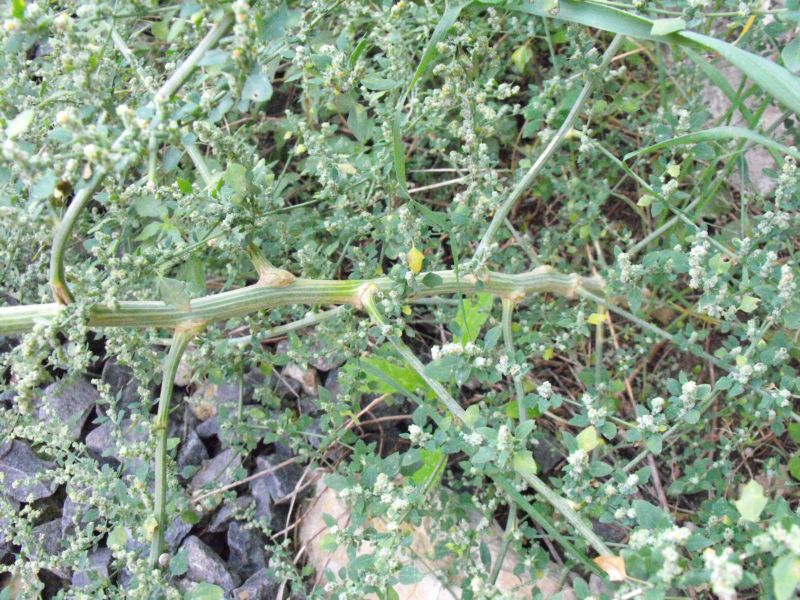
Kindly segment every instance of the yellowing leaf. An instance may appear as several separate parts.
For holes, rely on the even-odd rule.
[[[358,173],[355,167],[348,163],[338,163],[337,166],[340,171],[345,174],[350,175],[355,175]]]
[[[744,520],[752,522],[757,522],[761,513],[768,502],[768,498],[764,495],[762,486],[756,480],[750,480],[743,488],[739,499],[734,504]]]
[[[592,325],[600,325],[605,321],[607,316],[605,312],[601,312],[597,313],[591,313],[587,319],[587,322]]]
[[[523,72],[528,63],[530,62],[533,57],[533,53],[527,45],[522,45],[513,52],[511,59],[517,72]]]
[[[424,257],[423,253],[416,248],[417,247],[412,247],[407,254],[407,263],[410,270],[414,273],[420,273],[422,269],[423,265]]]
[[[674,163],[670,163],[667,168],[666,170],[669,175],[674,178],[678,177],[680,173],[680,165]]]
[[[748,295],[745,295],[742,299],[739,309],[740,310],[747,313],[750,313],[756,310],[760,302],[760,299],[756,297]]]
[[[627,576],[623,557],[610,555],[602,555],[593,559],[593,562],[599,566],[609,577],[609,581],[624,581]]]
[[[534,476],[538,471],[538,467],[530,451],[517,451],[513,457],[513,467],[516,472],[524,476]]]
[[[554,349],[551,347],[547,347],[549,348],[546,348],[543,354],[543,359],[546,360],[551,360],[554,356]]]
[[[143,531],[145,535],[146,539],[150,540],[153,538],[158,527],[158,522],[154,516],[151,516],[147,519],[146,519],[142,526]]]
[[[595,448],[600,445],[601,441],[598,436],[597,431],[594,426],[589,426],[580,432],[576,437],[579,447],[586,452],[590,452]]]

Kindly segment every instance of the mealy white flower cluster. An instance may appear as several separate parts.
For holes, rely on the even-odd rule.
[[[705,566],[710,572],[709,576],[712,589],[714,593],[721,600],[735,600],[737,597],[735,586],[741,581],[743,574],[742,566],[732,560],[734,553],[730,547],[726,547],[719,555],[713,548],[707,548],[703,553],[703,557]]]

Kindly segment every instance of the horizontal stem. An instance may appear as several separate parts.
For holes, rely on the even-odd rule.
[[[257,311],[285,305],[337,305],[346,304],[361,307],[360,291],[364,285],[376,286],[379,291],[388,291],[398,284],[387,277],[368,280],[324,280],[298,279],[282,288],[257,284],[192,300],[188,308],[170,305],[161,301],[121,301],[114,309],[98,303],[89,307],[89,327],[157,327],[172,328],[184,324],[213,322],[242,317]],[[582,290],[601,292],[604,284],[600,278],[558,273],[547,267],[539,267],[533,271],[519,274],[507,274],[490,272],[480,280],[473,276],[456,276],[455,271],[437,271],[434,285],[423,287],[414,294],[413,298],[460,292],[465,293],[485,292],[519,300],[536,293],[548,292],[572,298]],[[37,321],[52,319],[64,307],[55,303],[6,307],[0,307],[0,335],[20,334],[31,330]]]

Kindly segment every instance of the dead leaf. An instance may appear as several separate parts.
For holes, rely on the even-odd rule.
[[[604,555],[593,558],[593,562],[599,566],[609,577],[609,581],[624,581],[627,577],[623,556]]]

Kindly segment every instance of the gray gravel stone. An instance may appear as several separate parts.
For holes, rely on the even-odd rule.
[[[208,546],[195,536],[189,536],[181,546],[188,552],[188,569],[186,575],[187,579],[197,582],[207,582],[221,587],[226,593],[230,593],[240,582],[240,578],[228,570],[220,557]]]
[[[129,470],[135,470],[141,461],[132,461],[128,459],[124,459],[120,456],[112,434],[116,427],[111,421],[106,421],[91,431],[87,436],[85,442],[88,448],[98,459],[111,458],[121,463],[125,463]],[[146,441],[151,437],[146,422],[134,427],[128,419],[121,422],[122,436],[126,444],[133,444]]]
[[[33,543],[23,547],[24,553],[33,560],[37,560],[48,561],[61,552],[62,548],[61,523],[60,519],[55,519],[34,527],[32,539]],[[63,579],[69,579],[70,575],[69,570],[56,564],[50,566],[48,570]]]
[[[290,363],[284,367],[281,373],[284,379],[293,380],[299,383],[303,392],[310,396],[316,396],[319,383],[318,375],[316,370],[309,367],[304,369],[294,363]]]
[[[266,568],[262,568],[249,577],[241,586],[233,591],[232,596],[233,600],[272,600],[276,598],[280,586],[280,582],[270,577]]]
[[[190,430],[184,442],[182,443],[177,456],[177,465],[180,470],[187,466],[198,466],[209,457],[207,449],[198,435],[194,430]]]
[[[243,522],[235,521],[230,524],[227,534],[227,541],[230,553],[228,559],[228,565],[231,570],[245,578],[251,576],[259,569],[267,566],[267,557],[265,551],[265,539],[258,529],[248,528]]]
[[[106,362],[103,368],[101,375],[102,381],[110,387],[111,394],[117,398],[117,406],[125,408],[139,401],[138,390],[137,392],[138,383],[133,376],[133,371],[128,367],[120,365],[113,359]]]
[[[534,446],[532,453],[541,473],[547,474],[564,459],[557,449],[557,446],[545,438],[540,440],[538,444]]]
[[[67,425],[69,436],[73,439],[78,439],[86,419],[100,397],[95,387],[83,378],[79,378],[75,380],[55,382],[46,388],[37,413],[38,419],[42,422],[52,426]]]
[[[9,496],[21,502],[49,497],[55,492],[56,486],[52,479],[46,476],[45,472],[55,467],[54,463],[39,458],[33,451],[28,444],[18,440],[13,440],[5,443],[0,448],[0,475],[2,475],[2,491]]]
[[[89,566],[85,569],[77,571],[73,574],[71,582],[74,587],[88,587],[94,582],[108,578],[109,574],[108,569],[112,555],[111,550],[104,548],[89,553]]]
[[[292,463],[259,477],[252,482],[251,487],[254,496],[258,502],[259,495],[267,494],[273,502],[278,500],[294,492],[296,486],[302,475],[302,469],[298,463]],[[256,460],[256,473],[272,469],[289,458],[291,454],[287,452],[283,452],[265,456],[259,456]]]
[[[207,531],[213,533],[217,533],[225,531],[237,514],[243,512],[255,502],[252,496],[242,496],[236,498],[235,502],[223,504],[219,510],[215,513],[208,526]]]
[[[197,490],[209,485],[220,486],[230,483],[234,480],[234,471],[238,468],[241,463],[241,459],[235,454],[234,450],[229,448],[225,450],[216,456],[208,460],[203,461],[200,471],[193,477],[190,483],[191,490]]]

